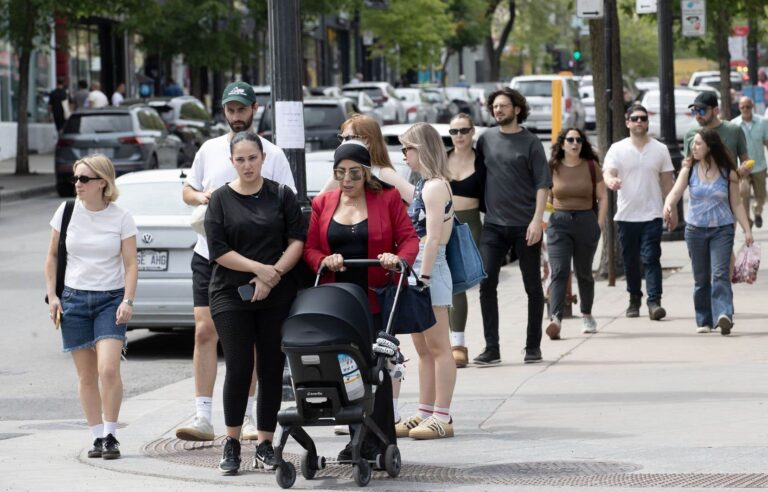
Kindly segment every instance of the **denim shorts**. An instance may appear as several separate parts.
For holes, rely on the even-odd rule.
[[[431,272],[429,281],[432,303],[433,307],[452,307],[452,288],[453,284],[450,270],[446,258],[446,245],[439,245],[434,265]],[[425,243],[420,243],[418,255],[413,265],[413,269],[417,276],[421,273],[421,269]],[[411,282],[415,281],[412,276]]]
[[[65,287],[61,295],[62,310],[61,327],[63,346],[63,351],[67,352],[94,347],[99,340],[110,338],[122,340],[125,345],[127,324],[116,324],[116,311],[124,297],[124,288],[107,291],[92,291],[78,290]]]

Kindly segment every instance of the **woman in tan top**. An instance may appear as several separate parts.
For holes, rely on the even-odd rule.
[[[553,184],[550,195],[555,211],[551,216],[547,230],[547,244],[552,280],[549,292],[551,320],[545,332],[553,340],[560,339],[563,308],[572,259],[578,284],[583,325],[582,333],[595,333],[598,326],[591,313],[594,296],[594,280],[592,272],[593,259],[606,218],[607,210],[607,194],[597,156],[583,132],[575,127],[562,130],[553,146],[550,161]]]

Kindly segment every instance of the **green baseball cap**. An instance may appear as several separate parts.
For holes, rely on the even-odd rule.
[[[236,81],[226,86],[222,96],[222,105],[232,101],[238,102],[244,105],[249,106],[253,105],[256,101],[256,95],[251,85],[241,81]]]

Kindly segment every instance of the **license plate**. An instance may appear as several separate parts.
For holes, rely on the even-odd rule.
[[[168,250],[158,250],[140,249],[138,252],[138,271],[168,271]]]

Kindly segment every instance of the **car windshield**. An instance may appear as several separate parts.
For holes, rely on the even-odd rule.
[[[345,116],[342,109],[335,105],[304,105],[304,123],[305,129],[326,128],[334,128],[338,129],[345,120]],[[259,131],[272,131],[272,122],[271,109],[267,109],[263,117],[259,127]]]
[[[180,116],[182,119],[204,121],[208,121],[210,118],[206,110],[201,103],[195,102],[187,102],[182,105],[180,109]]]
[[[130,132],[132,128],[130,115],[126,113],[101,113],[97,114],[73,114],[67,121],[63,130],[63,133],[75,134],[80,133],[84,134],[91,133],[109,133]]]
[[[383,95],[383,90],[377,87],[361,87],[347,86],[343,88],[345,92],[363,92],[370,96],[373,99],[381,98]]]
[[[516,82],[515,87],[523,96],[530,97],[552,97],[552,81],[548,80],[539,80],[533,81],[520,81]]]
[[[165,215],[171,215],[178,216],[191,214],[193,208],[183,202],[182,197],[183,182],[180,178],[178,182],[127,183],[119,183],[120,194],[116,204],[125,209],[135,216],[140,215],[158,216]]]

